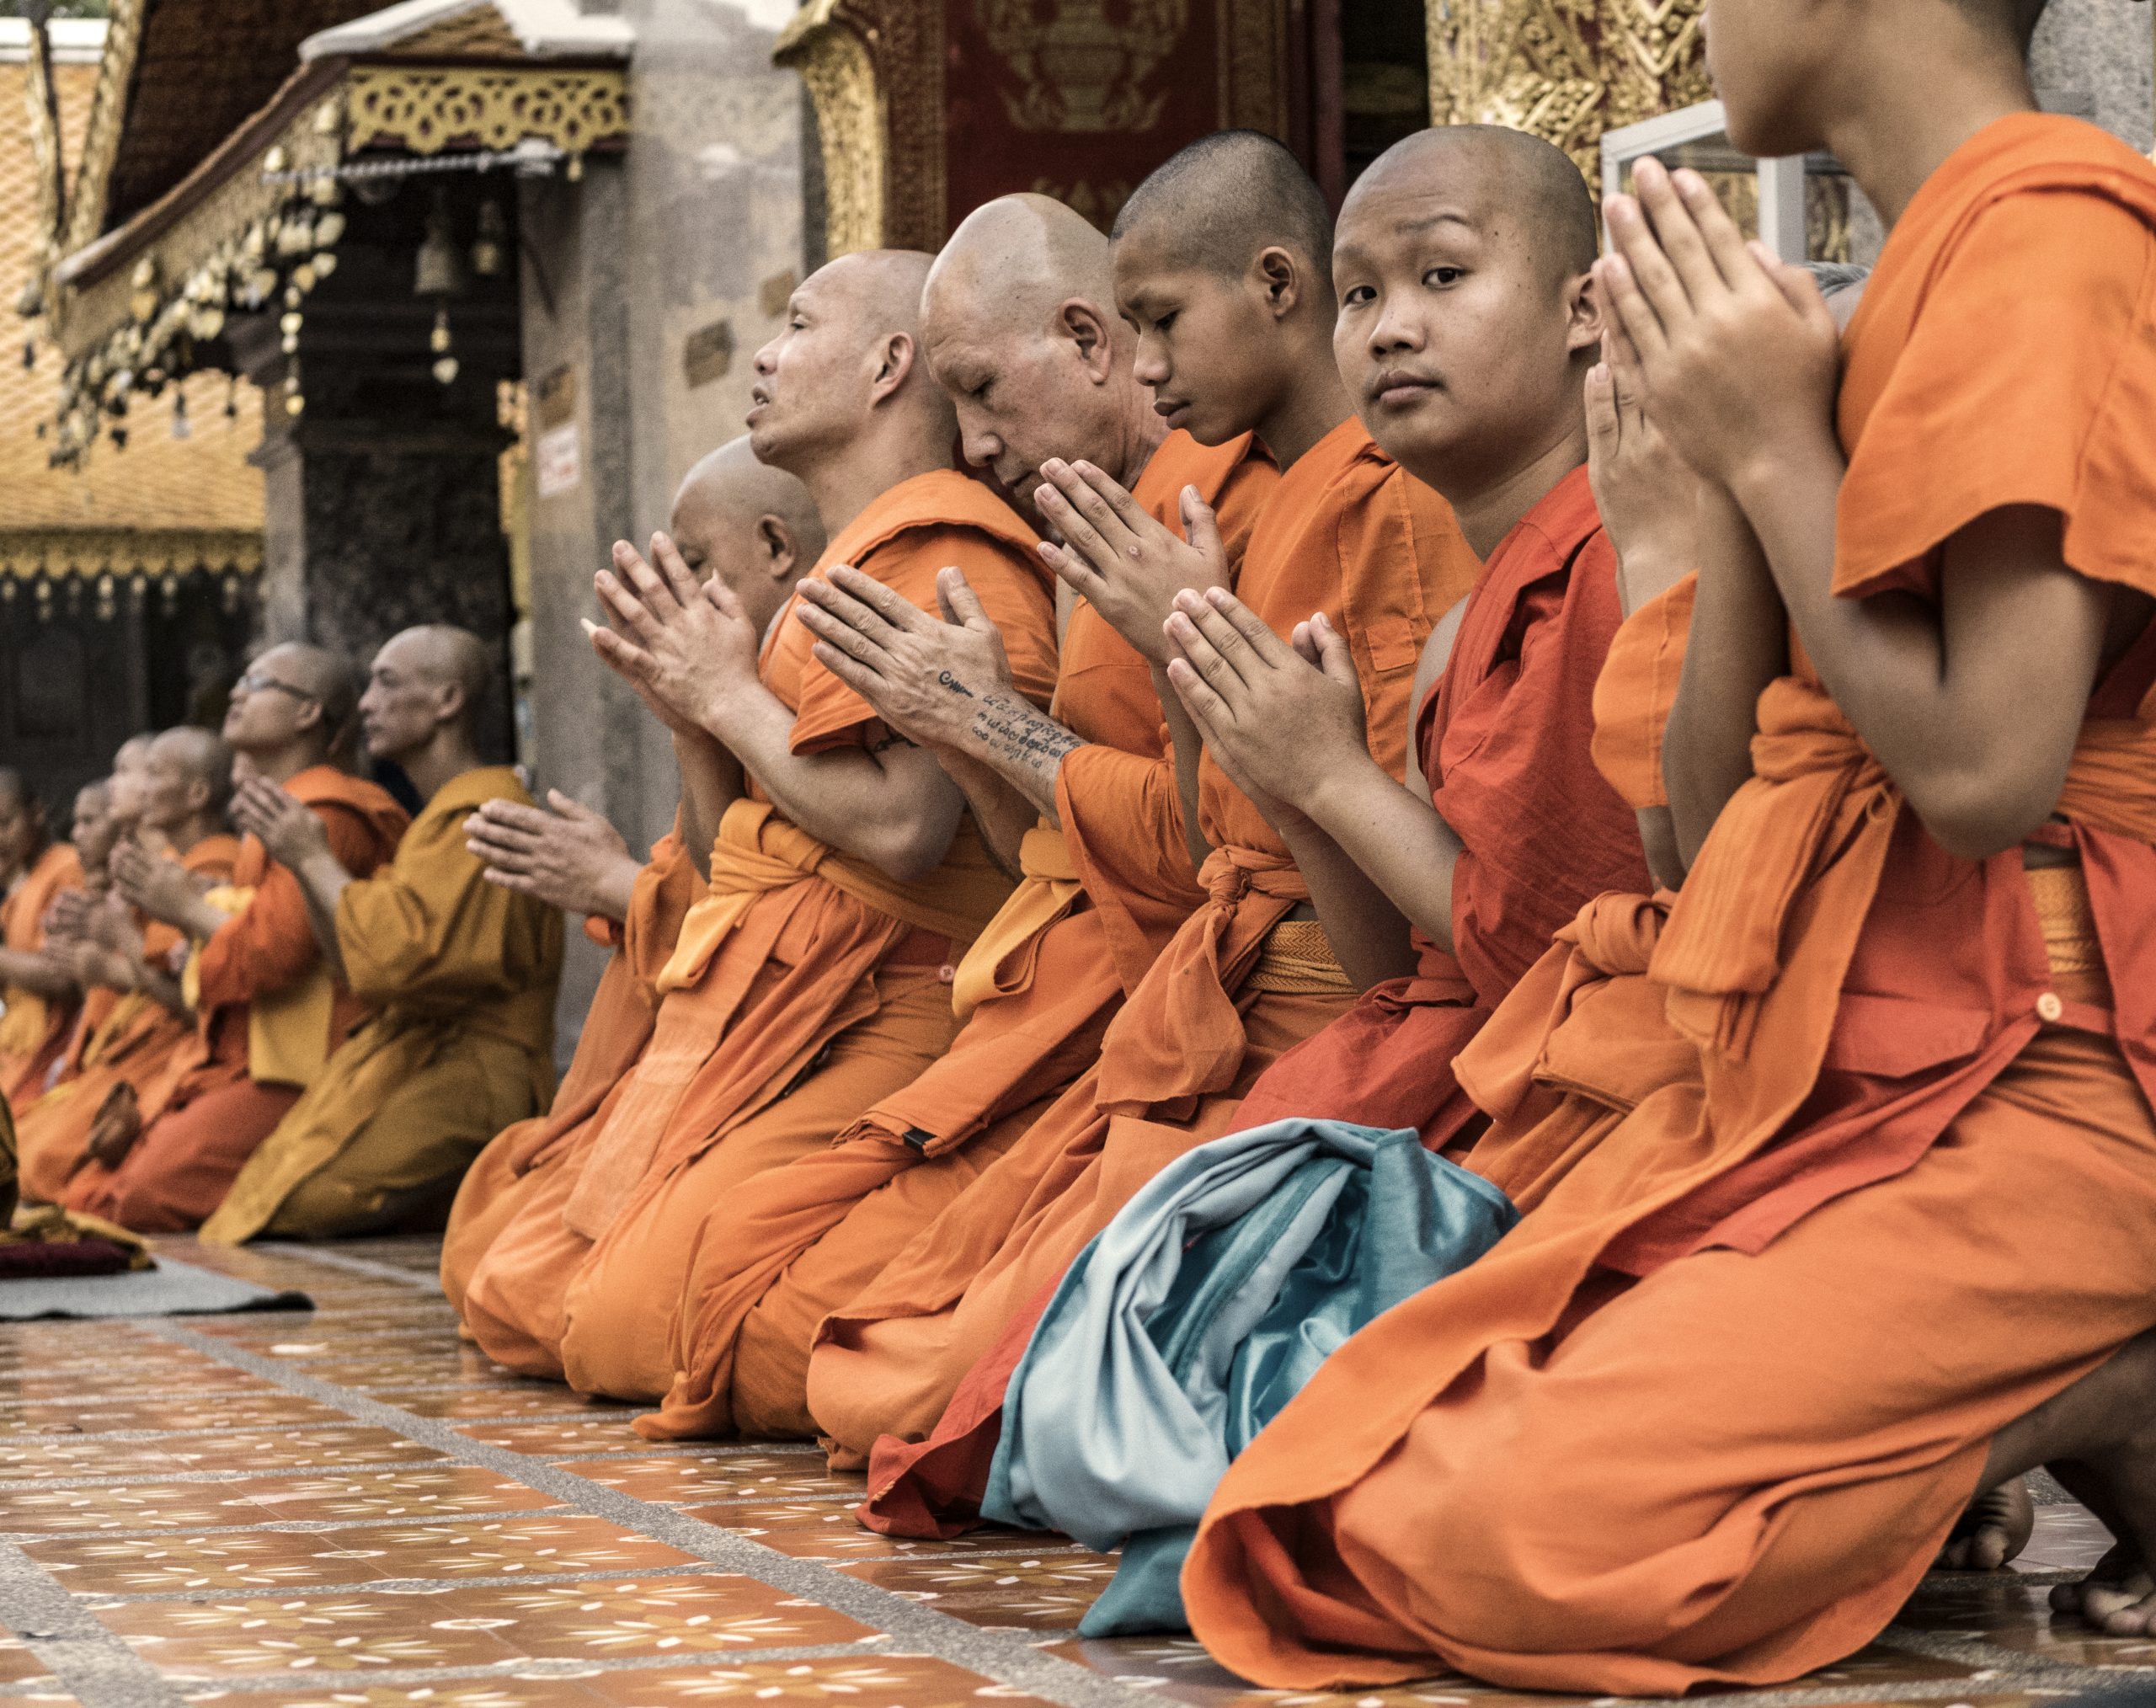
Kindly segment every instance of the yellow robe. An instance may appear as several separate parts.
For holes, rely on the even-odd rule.
[[[543,1108],[551,1093],[552,1015],[563,950],[559,910],[484,881],[481,862],[467,850],[463,819],[487,799],[531,800],[509,767],[482,767],[445,784],[407,831],[388,869],[344,889],[337,911],[339,949],[352,992],[378,1009],[332,1056],[307,1092],[249,1160],[201,1235],[205,1242],[237,1244],[259,1235],[321,1238],[371,1232],[444,1214],[466,1168],[495,1132]]]

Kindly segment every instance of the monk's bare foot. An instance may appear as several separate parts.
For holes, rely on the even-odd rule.
[[[2084,1622],[2115,1636],[2146,1636],[2156,1631],[2156,1581],[2143,1561],[2142,1550],[2134,1545],[2122,1544],[2114,1547],[2081,1583],[2059,1586],[2052,1592],[2051,1603],[2054,1611],[2079,1616]]]
[[[2107,1364],[2015,1428],[2053,1436],[2060,1446],[2053,1468],[2062,1481],[2089,1507],[2117,1539],[2117,1544],[2082,1583],[2054,1589],[2052,1607],[2108,1634],[2124,1636],[2156,1636],[2156,1583],[2149,1567],[2156,1559],[2156,1333],[2131,1342]]]
[[[2017,1476],[1978,1496],[1969,1506],[1935,1561],[1937,1569],[1959,1571],[1997,1571],[2015,1559],[2030,1541],[2035,1526],[2036,1506],[2024,1481]]]

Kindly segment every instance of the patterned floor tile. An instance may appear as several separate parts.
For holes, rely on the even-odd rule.
[[[184,1699],[193,1705],[218,1705],[218,1708],[593,1708],[604,1700],[580,1684],[565,1679],[510,1678],[500,1679],[456,1680],[416,1687],[369,1686],[362,1680],[301,1690],[231,1691],[187,1689]]]
[[[293,1470],[437,1461],[446,1457],[440,1452],[384,1429],[364,1427],[309,1433],[299,1431],[206,1437],[160,1442],[157,1449],[177,1466],[190,1471],[235,1471],[272,1469]]]
[[[210,1394],[194,1398],[178,1397],[114,1401],[99,1405],[35,1402],[0,1409],[0,1439],[12,1439],[20,1435],[98,1434],[125,1432],[178,1431],[228,1428],[301,1427],[345,1422],[346,1414],[318,1401],[273,1390]]]
[[[889,1559],[846,1564],[837,1569],[975,1625],[1034,1631],[1073,1630],[1115,1572],[1114,1558],[1072,1550],[1027,1556]]]
[[[274,1517],[239,1493],[240,1484],[143,1483],[87,1488],[0,1492],[0,1532],[56,1535],[103,1531],[183,1531],[265,1522]]]
[[[597,1518],[564,1515],[413,1527],[381,1526],[320,1533],[318,1540],[334,1540],[350,1556],[366,1561],[372,1576],[401,1578],[446,1578],[528,1575],[592,1571],[647,1571],[694,1564],[694,1556]]]
[[[461,1588],[444,1592],[440,1599],[456,1626],[486,1630],[528,1658],[563,1660],[701,1653],[731,1653],[756,1647],[795,1647],[848,1643],[872,1637],[873,1631],[841,1614],[749,1578],[716,1575]]]
[[[49,1668],[33,1654],[27,1644],[19,1639],[0,1633],[0,1689],[24,1685],[39,1681],[49,1681]]]
[[[830,1659],[799,1663],[745,1663],[736,1667],[620,1670],[595,1675],[580,1681],[585,1688],[618,1708],[680,1708],[718,1701],[807,1701],[849,1704],[853,1708],[963,1708],[985,1701],[1034,1705],[1043,1700],[947,1662],[921,1656],[878,1656],[872,1659]]]
[[[424,1387],[446,1387],[525,1389],[526,1381],[467,1348],[457,1354],[419,1358],[374,1357],[355,1361],[340,1360],[306,1364],[302,1373],[315,1380],[371,1394]]]
[[[862,1527],[851,1503],[808,1501],[794,1503],[745,1503],[686,1508],[685,1514],[751,1539],[792,1557],[837,1561],[916,1556],[963,1557],[988,1552],[1031,1552],[1067,1546],[1067,1538],[988,1524],[953,1540],[938,1542],[883,1535]]]
[[[396,1575],[340,1548],[335,1533],[302,1534],[258,1531],[195,1536],[61,1540],[26,1543],[23,1551],[70,1590],[83,1594],[136,1595],[202,1590],[275,1589],[370,1582]]]
[[[1928,1585],[1897,1617],[1897,1626],[1924,1633],[1948,1635],[1985,1642],[2009,1651],[2092,1668],[2156,1668],[2156,1638],[2110,1637],[2067,1615],[2053,1615],[2049,1606],[2050,1588],[2002,1582],[1971,1590],[1965,1579],[1952,1586]]]
[[[468,1466],[448,1465],[400,1470],[366,1471],[339,1476],[253,1480],[234,1486],[276,1519],[334,1521],[400,1518],[426,1519],[445,1515],[536,1510],[556,1503],[550,1496],[494,1471]]]
[[[149,1443],[104,1441],[83,1436],[45,1437],[9,1433],[0,1437],[0,1481],[15,1481],[117,1476],[152,1476],[168,1475],[178,1467]]]
[[[636,1453],[648,1456],[659,1450],[661,1445],[637,1435],[632,1426],[632,1419],[648,1411],[648,1407],[625,1407],[593,1416],[547,1422],[458,1426],[458,1433],[478,1442],[541,1457],[590,1453]],[[699,1443],[664,1444],[665,1450],[696,1452]]]
[[[497,1665],[515,1659],[518,1652],[498,1640],[489,1625],[456,1619],[442,1592],[430,1595],[360,1593],[311,1599],[255,1599],[211,1603],[93,1604],[97,1617],[161,1672],[176,1677],[215,1680],[229,1674]]]
[[[1123,1685],[1196,1708],[1577,1708],[1595,1699],[1563,1695],[1515,1692],[1453,1675],[1392,1688],[1351,1692],[1260,1690],[1220,1668],[1193,1638],[1162,1636],[1058,1641],[1043,1645],[1045,1652],[1076,1663]]]
[[[271,1394],[281,1391],[275,1385],[239,1369],[208,1363],[179,1371],[100,1369],[80,1374],[45,1368],[32,1374],[0,1373],[0,1406],[94,1402],[106,1399],[145,1402],[171,1400],[179,1394]]]
[[[603,1417],[627,1417],[644,1408],[623,1406],[613,1401],[584,1397],[558,1384],[526,1384],[514,1387],[398,1396],[387,1401],[417,1416],[443,1418],[527,1418],[590,1412]]]
[[[571,1461],[558,1467],[642,1500],[661,1503],[825,1497],[859,1499],[866,1495],[866,1477],[860,1473],[832,1473],[825,1470],[820,1454],[772,1453],[617,1460]]]

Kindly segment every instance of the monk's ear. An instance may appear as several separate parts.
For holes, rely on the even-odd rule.
[[[914,366],[915,352],[913,339],[904,332],[891,333],[883,342],[877,356],[878,366],[870,388],[870,401],[872,407],[896,393],[903,387]]]
[[[1592,273],[1582,273],[1566,279],[1563,287],[1563,301],[1566,320],[1566,346],[1568,356],[1576,356],[1584,350],[1598,350],[1601,344],[1604,320],[1599,293],[1593,288]]]
[[[1291,251],[1277,244],[1262,249],[1251,264],[1251,276],[1268,311],[1277,319],[1283,318],[1303,300],[1307,289],[1302,264]]]
[[[1113,350],[1113,328],[1094,305],[1079,297],[1064,302],[1058,312],[1058,330],[1072,343],[1095,384],[1105,383],[1113,375],[1116,366]]]
[[[784,584],[795,579],[799,554],[798,545],[783,519],[773,513],[760,516],[754,529],[759,551],[763,552],[767,560],[766,574],[775,581]]]
[[[311,730],[323,723],[326,714],[324,707],[319,700],[312,697],[296,702],[295,725],[301,731]]]
[[[453,680],[441,684],[439,691],[437,721],[443,723],[455,723],[464,719],[468,710],[467,697],[462,683]]]

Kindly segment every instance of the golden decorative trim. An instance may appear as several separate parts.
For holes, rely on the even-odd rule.
[[[1168,96],[1165,89],[1147,99],[1139,88],[1145,76],[1171,52],[1188,24],[1188,0],[1127,0],[1121,19],[1111,22],[1101,0],[1063,0],[1044,18],[1033,0],[974,0],[974,14],[990,45],[1018,79],[1020,90],[1002,92],[1006,116],[1015,131],[1077,134],[1143,131],[1153,127]]]
[[[887,111],[867,46],[849,22],[841,19],[840,0],[814,0],[791,21],[773,47],[773,63],[798,72],[816,113],[825,183],[827,214],[826,252],[831,258],[885,246]]]
[[[24,88],[28,133],[37,183],[38,267],[40,273],[50,264],[53,246],[58,240],[64,217],[65,194],[64,163],[57,122],[57,101],[51,77],[51,46],[45,24],[33,19]]]
[[[125,123],[147,0],[111,0],[104,52],[100,61],[72,198],[58,253],[64,255],[81,248],[100,235],[107,210],[110,173],[116,159]]]
[[[352,149],[387,146],[425,157],[456,144],[504,150],[527,138],[542,139],[574,156],[628,133],[629,100],[627,75],[618,69],[507,69],[356,65],[347,74],[347,146]]]
[[[1505,125],[1543,136],[1572,154],[1593,184],[1599,184],[1598,144],[1603,131],[1710,98],[1699,25],[1705,0],[1440,0],[1428,8],[1431,121],[1434,125],[1479,122]]]
[[[259,532],[237,531],[144,531],[92,528],[0,531],[0,578],[60,579],[68,578],[130,579],[138,576],[151,579],[200,573],[254,574],[262,568],[264,541]]]

